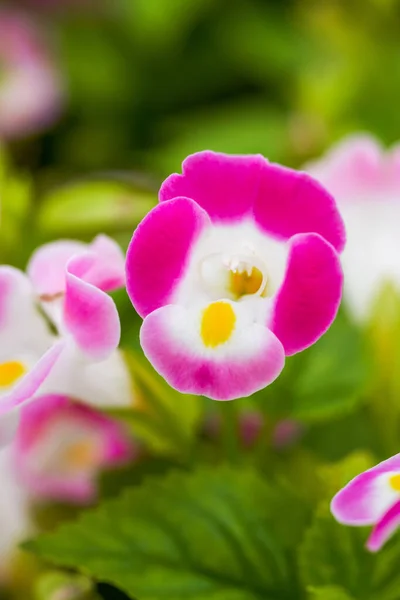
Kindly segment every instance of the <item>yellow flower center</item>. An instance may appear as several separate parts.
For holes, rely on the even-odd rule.
[[[398,474],[392,475],[389,479],[390,487],[391,485],[392,489],[398,492],[400,492],[400,473]]]
[[[245,295],[255,294],[260,291],[263,284],[263,275],[260,269],[256,267],[252,267],[250,273],[246,271],[239,272],[230,270],[230,288],[233,294],[238,298],[239,298]]]
[[[268,294],[268,275],[266,266],[264,262],[256,256],[252,254],[239,254],[231,256],[216,252],[207,256],[200,262],[200,274],[202,282],[206,290],[210,292],[212,298],[226,298],[237,300],[245,296],[256,296],[266,297]]]
[[[73,468],[87,468],[92,466],[95,461],[97,454],[96,449],[91,441],[87,441],[83,440],[72,445],[66,450],[65,455],[65,459],[68,465]]]
[[[229,340],[234,329],[236,320],[236,315],[230,303],[223,301],[218,301],[209,305],[203,312],[201,324],[201,337],[206,347],[215,347],[224,343]]]
[[[21,377],[26,373],[26,368],[21,362],[17,361],[10,361],[0,364],[0,387],[8,387],[12,385]]]

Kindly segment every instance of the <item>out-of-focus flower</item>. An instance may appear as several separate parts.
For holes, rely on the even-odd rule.
[[[89,245],[75,240],[59,240],[40,247],[33,254],[27,266],[27,273],[39,302],[60,333],[69,329],[65,321],[65,305],[68,280],[67,275],[67,266],[74,256],[79,256],[79,276],[87,283],[105,292],[111,292],[125,286],[125,257],[119,245],[108,236],[98,235]],[[133,392],[130,375],[120,350],[115,350],[105,360],[83,363],[79,356],[79,365],[75,355],[71,357],[71,369],[76,374],[72,378],[70,370],[64,370],[64,375],[59,379],[57,391],[86,402],[96,407],[127,406],[133,404]],[[77,377],[77,369],[81,371]]]
[[[20,410],[27,402],[44,393],[64,393],[69,396],[79,391],[79,399],[88,400],[87,395],[96,403],[99,398],[93,398],[93,388],[89,379],[100,375],[89,370],[97,362],[104,364],[117,348],[120,336],[120,325],[118,313],[113,300],[101,289],[91,283],[95,278],[93,274],[100,259],[95,252],[75,253],[64,265],[64,280],[65,288],[61,295],[62,299],[59,321],[54,323],[58,328],[58,336],[50,332],[49,324],[43,315],[39,312],[34,288],[26,275],[12,267],[0,266],[0,336],[1,340],[0,371],[0,442],[7,443],[17,424]],[[101,397],[101,380],[93,387]],[[105,372],[105,383],[110,375]]]
[[[63,88],[60,75],[52,61],[50,54],[35,26],[26,15],[17,11],[5,8],[0,10],[0,137],[5,139],[23,137],[50,126],[59,115],[63,101]]]
[[[348,240],[342,259],[345,278],[344,295],[346,303],[356,319],[362,321],[367,318],[374,302],[384,283],[388,281],[395,283],[400,288],[400,238],[398,230],[400,219],[400,146],[395,146],[386,152],[373,137],[366,135],[354,135],[341,142],[327,153],[325,157],[306,166],[306,170],[319,180],[336,198],[345,222],[348,235]]]
[[[283,419],[277,423],[274,429],[272,436],[272,444],[274,448],[280,450],[291,446],[297,442],[303,433],[304,429],[301,423],[293,419]]]
[[[283,369],[285,357],[300,351],[314,343],[327,329],[336,315],[341,296],[342,276],[338,254],[343,248],[345,240],[344,226],[333,199],[312,177],[271,163],[261,156],[231,156],[207,151],[190,156],[183,162],[183,175],[174,174],[167,178],[160,190],[160,204],[149,213],[134,233],[127,255],[127,289],[134,307],[144,319],[141,331],[141,344],[148,359],[169,384],[181,392],[203,394],[217,400],[228,400],[251,394],[271,383]]]
[[[331,509],[334,516],[339,522],[347,525],[360,526],[374,525],[374,528],[367,542],[367,548],[371,551],[378,551],[400,525],[400,454],[398,454],[359,475],[349,482],[332,500]]]
[[[0,475],[1,483],[0,506],[0,581],[3,582],[10,576],[9,570],[13,556],[18,544],[31,533],[33,528],[29,514],[29,498],[27,492],[19,484],[15,472],[13,463],[12,448],[0,449]]]
[[[48,330],[46,322],[37,311],[32,290],[29,282],[23,273],[12,267],[0,266],[0,273],[0,431],[0,445],[7,443],[14,433],[18,422],[18,409],[37,394],[59,360],[65,348],[65,343],[54,338]]]
[[[53,395],[41,397],[23,409],[19,429],[13,445],[16,473],[34,498],[42,498],[83,503],[92,501],[96,496],[96,479],[101,469],[123,464],[134,457],[136,450],[121,425],[90,407],[74,402],[66,397]]]
[[[246,410],[238,417],[238,435],[240,440],[244,447],[249,448],[257,441],[262,431],[264,424],[264,416],[259,411],[253,410]],[[222,418],[221,414],[212,414],[205,419],[203,430],[207,437],[215,440],[221,436],[222,424]]]
[[[250,447],[256,442],[260,435],[263,429],[264,423],[264,418],[262,414],[257,411],[249,411],[244,412],[241,417],[239,425],[240,429],[240,435],[242,442],[245,447]]]

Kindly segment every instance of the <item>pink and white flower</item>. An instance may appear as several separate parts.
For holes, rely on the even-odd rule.
[[[335,518],[342,524],[357,526],[375,526],[367,542],[367,548],[373,552],[378,551],[397,529],[400,524],[400,453],[358,475],[336,494],[331,503],[331,510]]]
[[[39,311],[37,295],[30,279],[19,270],[8,266],[0,266],[0,444],[7,443],[17,427],[20,409],[34,398],[45,393],[64,393],[68,395],[77,395],[81,400],[98,402],[97,394],[93,399],[93,393],[102,395],[102,381],[106,383],[108,375],[103,366],[118,347],[120,335],[120,324],[117,309],[111,297],[92,282],[99,283],[106,281],[95,275],[103,256],[88,251],[74,254],[59,268],[64,272],[63,291],[58,292],[59,310],[59,321],[53,323],[58,329],[58,335],[51,331],[48,319]],[[41,268],[34,267],[35,257],[30,269],[36,274],[32,279],[37,287]],[[43,263],[43,280],[50,281],[48,264]],[[102,369],[93,368],[94,363],[103,364]],[[54,278],[60,271],[54,269]],[[104,372],[103,381],[98,375]]]
[[[86,282],[105,292],[111,292],[123,287],[125,283],[125,257],[119,245],[108,236],[98,235],[89,245],[75,240],[60,240],[43,245],[34,252],[27,266],[27,273],[39,302],[61,335],[69,330],[66,315],[67,269],[78,262],[78,275]],[[134,400],[130,374],[120,351],[116,350],[109,354],[105,360],[91,361],[82,361],[82,357],[72,353],[69,366],[63,365],[63,372],[59,374],[56,392],[65,394],[83,401],[96,407],[129,406]]]
[[[9,9],[0,9],[0,137],[8,139],[16,138],[34,133],[52,124],[59,115],[63,101],[63,88],[60,76],[56,69],[42,40],[40,35],[32,21],[25,14]]]
[[[33,499],[45,499],[85,503],[93,501],[97,494],[97,477],[102,469],[121,465],[135,457],[136,449],[122,426],[103,414],[90,407],[75,402],[66,397],[53,395],[41,397],[23,409],[18,433],[12,446],[15,471],[21,483],[29,492]]]
[[[218,400],[228,400],[249,395],[271,383],[281,373],[286,355],[294,354],[313,344],[328,328],[335,317],[341,299],[342,275],[338,254],[345,244],[344,226],[333,199],[311,176],[269,162],[261,156],[232,156],[206,151],[189,156],[183,163],[183,175],[173,174],[162,185],[159,196],[160,202],[146,217],[135,231],[127,253],[127,289],[133,305],[144,320],[141,331],[141,343],[146,356],[161,375],[180,392],[202,394]]]
[[[396,145],[387,151],[370,135],[353,135],[340,142],[328,152],[326,156],[306,166],[306,170],[320,181],[336,198],[347,228],[348,238],[342,261],[345,278],[344,295],[345,301],[355,319],[362,322],[367,319],[376,298],[384,283],[390,281],[400,289],[400,240],[398,229],[400,218],[400,146]]]

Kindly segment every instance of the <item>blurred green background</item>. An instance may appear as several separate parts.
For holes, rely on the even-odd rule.
[[[154,202],[159,183],[168,174],[179,169],[184,156],[204,148],[235,153],[263,153],[267,158],[297,167],[351,130],[368,130],[389,144],[399,137],[398,99],[400,91],[400,3],[396,0],[13,0],[4,6],[25,8],[41,26],[65,82],[67,96],[64,111],[57,123],[43,134],[7,144],[13,164],[33,178],[35,208],[29,216],[38,223],[32,243],[62,235],[88,237],[100,229],[117,234],[124,246],[134,225]],[[21,265],[33,248],[26,247]],[[79,187],[63,186],[78,179]],[[91,185],[83,185],[89,176]]]
[[[147,177],[157,186],[159,180],[178,168],[185,155],[203,148],[240,153],[260,152],[274,160],[297,166],[349,131],[366,130],[374,132],[386,142],[392,142],[399,137],[398,100],[400,89],[400,3],[395,0],[84,0],[12,0],[10,6],[24,5],[30,9],[47,33],[66,81],[68,97],[63,117],[44,135],[12,145],[12,153],[19,164],[36,173],[43,184],[95,171],[122,171]]]
[[[347,131],[368,129],[390,143],[398,138],[398,97],[400,90],[400,3],[394,0],[97,0],[78,2],[42,0],[47,9],[38,10],[39,2],[29,0],[29,4],[47,30],[59,59],[60,68],[66,77],[69,98],[64,116],[53,130],[40,138],[14,150],[20,161],[27,166],[76,175],[92,170],[126,169],[147,173],[159,179],[177,168],[187,154],[205,147],[228,152],[260,152],[274,160],[298,165]]]

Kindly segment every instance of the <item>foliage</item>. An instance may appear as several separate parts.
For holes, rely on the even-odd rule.
[[[28,547],[51,561],[79,569],[101,580],[113,583],[134,597],[152,600],[160,598],[237,599],[300,598],[294,567],[294,551],[308,511],[290,490],[269,485],[253,472],[226,468],[215,469],[200,469],[191,475],[173,473],[163,479],[148,479],[139,489],[127,492],[118,499],[105,504],[101,508],[86,514],[77,522],[29,543]]]

